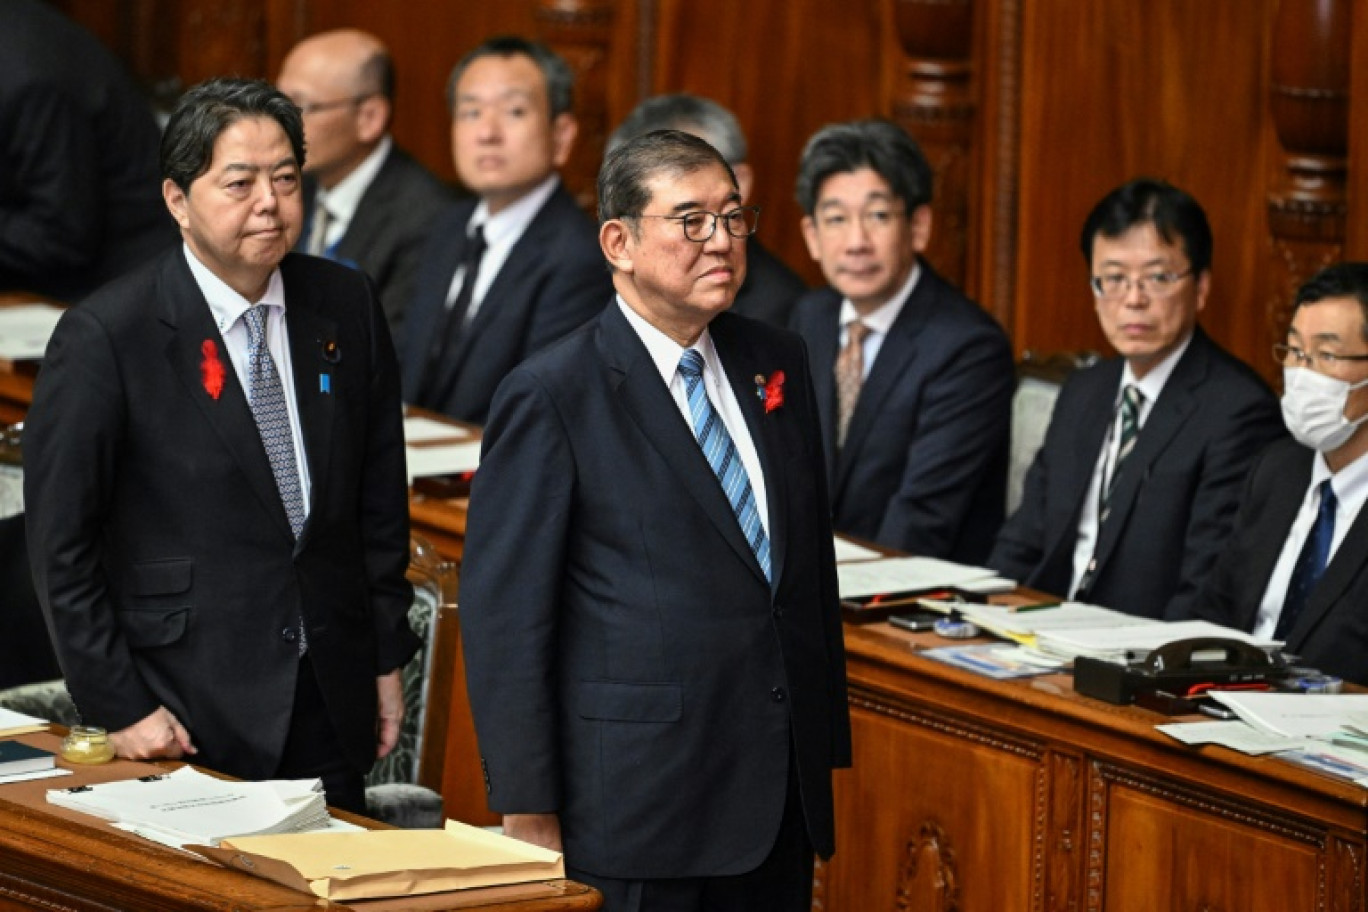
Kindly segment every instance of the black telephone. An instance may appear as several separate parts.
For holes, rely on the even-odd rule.
[[[1139,694],[1158,691],[1184,699],[1192,699],[1212,689],[1272,689],[1275,680],[1286,674],[1286,664],[1281,655],[1239,640],[1213,637],[1202,637],[1176,641],[1157,648],[1139,661],[1119,663],[1084,656],[1076,659],[1074,665],[1074,685],[1077,692],[1123,706],[1135,702]]]

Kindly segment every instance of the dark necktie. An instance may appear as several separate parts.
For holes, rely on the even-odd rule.
[[[476,226],[466,242],[461,261],[463,276],[461,285],[447,312],[440,331],[434,334],[429,343],[428,356],[424,374],[424,381],[420,386],[417,404],[440,410],[443,403],[439,400],[445,397],[434,387],[441,372],[441,364],[446,354],[455,348],[456,342],[464,328],[466,315],[470,306],[474,287],[478,279],[480,263],[487,246],[483,234],[483,226]]]
[[[1306,604],[1312,591],[1321,578],[1327,565],[1334,534],[1337,500],[1329,478],[1320,483],[1320,501],[1317,516],[1295,563],[1274,635],[1275,639],[1285,640]]]
[[[740,526],[767,580],[772,581],[770,547],[748,476],[731,436],[708,398],[703,378],[704,359],[696,349],[687,349],[682,355],[678,370],[684,381],[695,436],[709,464],[722,487]]]
[[[837,392],[837,428],[836,443],[838,448],[843,447],[852,415],[857,403],[864,377],[863,343],[871,329],[858,319],[850,322],[847,328],[847,341],[837,357],[834,369]]]
[[[1138,438],[1140,409],[1144,401],[1144,396],[1137,386],[1129,383],[1124,389],[1120,408],[1121,426],[1119,444],[1109,477],[1105,480],[1099,504],[1099,526],[1108,518],[1110,507],[1110,500],[1125,461],[1134,449]]]

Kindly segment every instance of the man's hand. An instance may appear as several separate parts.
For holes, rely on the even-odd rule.
[[[377,678],[378,703],[377,738],[377,760],[386,756],[396,747],[405,713],[401,668]]]
[[[187,730],[167,708],[161,707],[133,725],[109,735],[109,739],[119,757],[138,760],[149,759],[177,759],[197,753]]]
[[[503,816],[503,835],[546,848],[558,852],[562,851],[561,832],[558,815],[550,814],[507,814]]]

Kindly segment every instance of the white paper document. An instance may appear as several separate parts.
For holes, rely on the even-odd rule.
[[[1291,737],[1312,738],[1330,738],[1354,717],[1368,711],[1368,694],[1311,694],[1247,692],[1212,690],[1211,696],[1237,714],[1240,719],[1264,731]]]
[[[453,474],[476,471],[479,464],[481,443],[477,440],[465,443],[416,447],[412,446],[406,447],[406,454],[409,478]]]
[[[996,576],[992,570],[924,557],[902,557],[837,564],[839,595],[844,598],[878,595],[883,593],[923,591],[960,585],[976,580],[983,580]]]
[[[1265,732],[1239,720],[1172,723],[1155,725],[1157,730],[1188,745],[1215,744],[1248,754],[1257,755],[1298,749],[1304,744],[1303,739],[1283,736]]]
[[[1174,641],[1195,638],[1218,638],[1233,639],[1267,648],[1279,645],[1276,641],[1258,639],[1245,632],[1204,621],[1181,621],[1143,625],[1110,626],[1042,631],[1038,634],[1038,647],[1044,652],[1055,655],[1075,657],[1081,655],[1124,661],[1131,657],[1142,658],[1151,651]]]
[[[34,303],[0,307],[0,360],[11,361],[29,359],[40,359],[44,356],[47,344],[64,309],[48,304]]]
[[[405,443],[410,445],[435,441],[461,441],[468,440],[474,435],[473,431],[463,427],[421,416],[411,416],[405,418],[403,423]]]
[[[47,732],[50,722],[41,718],[0,707],[0,736],[8,736],[36,732]]]
[[[73,775],[70,770],[55,767],[46,769],[14,774],[0,777],[0,786],[7,784],[42,779]]]
[[[1114,628],[1158,624],[1157,620],[1128,614],[1094,605],[1076,602],[1066,602],[1054,607],[1019,610],[1008,606],[972,604],[962,606],[960,610],[966,618],[990,630],[998,630],[1027,635],[1048,631],[1071,630],[1083,628]]]
[[[839,536],[834,536],[835,552],[835,558],[837,562],[864,560],[876,559],[884,556],[879,552],[843,538]]]

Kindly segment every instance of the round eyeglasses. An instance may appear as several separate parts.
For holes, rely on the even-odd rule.
[[[638,215],[633,218],[657,218],[677,221],[681,225],[685,238],[692,242],[703,243],[711,239],[715,233],[719,221],[724,222],[727,233],[733,238],[744,239],[753,235],[758,227],[760,208],[755,206],[742,206],[723,213],[718,213],[702,210],[686,212],[679,215]]]

